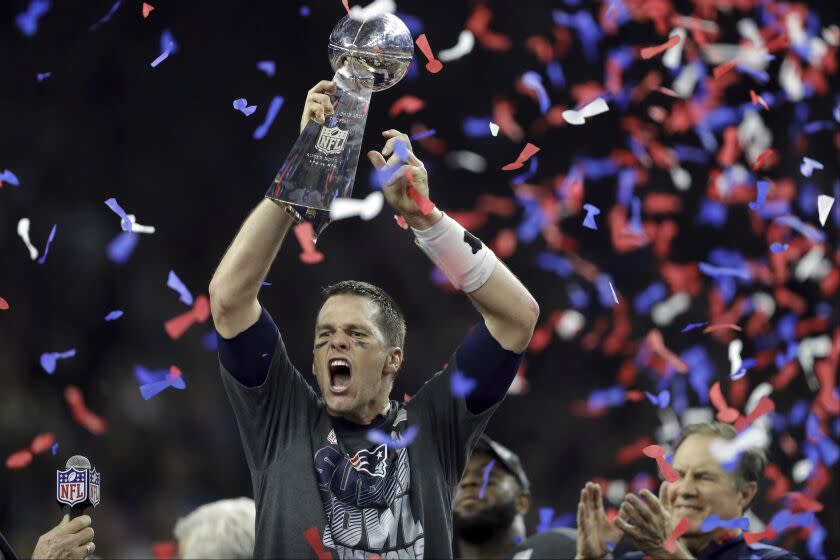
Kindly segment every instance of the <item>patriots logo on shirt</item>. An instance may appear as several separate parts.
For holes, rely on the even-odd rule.
[[[337,445],[337,438],[334,429],[331,429],[327,437],[328,442],[333,445]]]
[[[359,451],[353,456],[348,458],[355,470],[366,473],[372,476],[381,477],[385,478],[386,470],[386,462],[388,454],[388,450],[387,445],[383,443],[371,451],[363,449]]]

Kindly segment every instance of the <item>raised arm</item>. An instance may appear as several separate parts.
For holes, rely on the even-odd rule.
[[[426,198],[429,194],[427,174],[421,161],[413,155],[408,137],[395,129],[382,133],[388,139],[382,152],[370,151],[368,157],[377,169],[392,165],[396,171],[382,189],[389,204],[405,218],[407,224],[412,227],[418,245],[447,276],[454,286],[464,292],[482,316],[489,332],[504,349],[517,353],[523,352],[530,342],[539,314],[539,306],[527,289],[495,255],[478,239],[436,208],[426,216],[408,193],[408,188],[412,187]],[[408,158],[401,167],[400,153]],[[402,143],[407,149],[398,148],[398,143]]]
[[[273,262],[294,220],[279,204],[265,198],[256,207],[244,222],[213,275],[209,288],[212,314],[216,329],[224,338],[230,339],[256,323],[262,311],[257,299],[261,283],[266,277]],[[308,91],[301,121],[301,132],[311,118],[323,123],[325,111],[328,115],[333,110],[327,94],[335,91],[335,83],[328,81],[322,81]]]

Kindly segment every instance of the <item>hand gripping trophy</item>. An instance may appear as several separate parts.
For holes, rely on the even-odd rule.
[[[299,224],[303,220],[312,222],[314,241],[330,222],[330,205],[335,198],[351,196],[372,92],[385,90],[398,82],[405,76],[413,55],[413,41],[409,29],[398,17],[386,12],[360,21],[347,14],[332,30],[329,40],[329,61],[335,72],[336,93],[330,97],[335,111],[321,124],[311,119],[298,138],[266,194],[268,198],[285,206]]]

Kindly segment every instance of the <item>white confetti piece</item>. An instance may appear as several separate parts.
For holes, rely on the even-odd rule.
[[[494,137],[498,135],[499,130],[499,126],[495,123],[491,122],[490,121],[489,126],[491,133]]]
[[[598,98],[585,106],[579,110],[569,110],[563,111],[562,116],[569,124],[576,125],[581,125],[585,124],[587,118],[590,118],[599,114],[609,111],[609,107],[604,99]]]
[[[39,252],[37,248],[32,245],[29,238],[30,222],[30,218],[21,218],[18,223],[17,229],[17,233],[24,242],[30,253],[30,256],[33,261],[37,259]]]
[[[685,41],[687,35],[685,30],[679,27],[672,30],[669,35],[669,39],[675,35],[680,37],[680,42],[675,46],[666,50],[662,60],[664,66],[671,69],[675,69],[679,67]]]
[[[384,204],[384,197],[382,191],[375,191],[368,195],[365,199],[337,198],[331,203],[330,210],[330,219],[335,221],[351,217],[358,216],[367,221],[372,219],[380,213]]]
[[[821,226],[825,226],[826,221],[828,217],[830,211],[835,201],[833,197],[826,195],[821,195],[818,196],[817,202],[819,219]]]
[[[468,30],[463,30],[460,34],[457,43],[451,48],[440,51],[436,57],[442,62],[448,62],[465,56],[471,52],[475,43],[475,36]]]

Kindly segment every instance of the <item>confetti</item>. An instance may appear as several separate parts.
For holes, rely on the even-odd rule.
[[[315,248],[313,225],[309,222],[304,222],[295,225],[293,229],[297,238],[298,242],[301,247],[302,251],[299,256],[302,263],[309,264],[317,264],[323,261],[326,256]]]
[[[258,61],[256,66],[258,70],[264,73],[269,77],[274,77],[276,70],[276,64],[274,60],[265,60],[261,61]]]
[[[319,560],[332,560],[332,555],[330,552],[325,550],[324,545],[322,544],[320,535],[317,527],[313,527],[304,531],[304,538],[316,554],[318,559]],[[345,7],[349,13],[349,8],[347,4],[347,0],[342,0]]]
[[[52,375],[55,371],[58,359],[65,359],[73,357],[76,355],[76,350],[73,348],[65,352],[50,352],[42,353],[40,357],[40,364],[47,374]]]
[[[175,54],[180,48],[174,38],[168,30],[164,30],[161,36],[160,43],[161,54],[150,64],[152,68],[156,68],[159,64],[168,58],[171,54]]]
[[[266,113],[266,117],[263,123],[259,125],[253,134],[253,138],[258,140],[263,138],[267,135],[268,131],[276,117],[283,104],[284,100],[283,96],[274,96]]]
[[[36,75],[36,79],[38,82],[42,82],[44,80],[48,78],[52,75],[52,72],[46,72],[42,73],[37,73]]]
[[[690,526],[689,520],[683,516],[671,534],[663,543],[664,548],[669,552],[673,554],[676,552],[676,542],[681,536],[687,532]]]
[[[719,382],[715,382],[709,390],[709,396],[712,404],[718,411],[716,416],[717,420],[727,423],[734,423],[740,417],[740,413],[735,409],[730,407],[723,396],[722,393]]]
[[[110,20],[120,7],[122,0],[117,0],[112,6],[108,12],[98,21],[92,25],[89,29],[89,31],[93,31],[97,29]]]
[[[835,201],[833,197],[826,195],[821,195],[818,196],[817,202],[819,219],[821,226],[825,226],[826,221],[828,217],[830,211]]]
[[[7,310],[10,308],[9,304],[4,298],[0,297],[0,310]]]
[[[210,314],[210,307],[208,298],[204,295],[200,295],[196,298],[192,309],[173,318],[166,321],[164,325],[165,330],[172,340],[178,339],[194,324],[198,322],[206,322]]]
[[[671,398],[670,391],[664,390],[655,395],[646,391],[645,394],[648,399],[652,404],[657,405],[661,410],[669,406]]]
[[[405,432],[397,435],[396,440],[381,430],[376,429],[372,429],[367,432],[367,439],[372,442],[379,445],[384,444],[395,449],[402,449],[407,447],[413,442],[417,435],[419,430],[418,426],[414,425],[408,427]]]
[[[430,46],[427,38],[425,34],[421,34],[415,41],[418,46],[428,61],[425,67],[431,73],[437,73],[441,71],[443,67],[441,60],[436,60]]]
[[[9,455],[6,460],[5,464],[8,469],[22,469],[29,465],[33,461],[32,453],[28,450],[20,450]]]
[[[599,98],[586,105],[581,109],[577,110],[566,110],[562,112],[563,119],[570,124],[575,125],[585,125],[586,119],[600,114],[609,111],[609,107],[604,99]]]
[[[107,321],[113,321],[120,318],[123,314],[123,310],[115,310],[110,312],[106,315],[104,320]]]
[[[368,195],[365,199],[339,198],[335,198],[330,205],[330,217],[331,221],[336,221],[350,217],[359,216],[362,220],[369,221],[378,215],[384,207],[384,194],[380,191],[374,191]]]
[[[489,126],[492,136],[497,136],[499,130],[499,126],[495,123],[491,122],[489,122]]]
[[[758,532],[748,532],[743,534],[744,540],[747,545],[752,545],[761,540],[773,540],[777,536],[777,532],[771,527],[767,527],[764,531]]]
[[[55,456],[59,447],[59,445],[58,443],[54,443],[52,446],[51,451],[52,455]]]
[[[770,441],[767,432],[761,428],[754,425],[741,432],[732,440],[714,439],[709,445],[710,453],[723,465],[730,463],[736,463],[731,465],[731,471],[737,465],[736,460],[744,450],[753,447],[765,449]]]
[[[491,459],[483,469],[483,476],[482,485],[480,489],[479,495],[479,499],[484,499],[484,497],[489,480],[490,474],[495,464],[495,459]]]
[[[757,191],[757,196],[756,201],[748,203],[748,208],[755,210],[759,210],[764,207],[769,187],[769,181],[758,181],[756,185]]]
[[[40,454],[45,452],[53,446],[55,439],[54,434],[48,432],[39,434],[34,438],[30,445],[30,451],[35,455]]]
[[[583,226],[594,230],[598,230],[597,225],[595,221],[595,217],[601,213],[600,209],[593,205],[589,204],[584,204],[583,207],[586,211],[586,216],[584,217]]]
[[[139,240],[139,235],[132,232],[122,232],[109,243],[106,251],[109,258],[112,262],[119,264],[125,263],[134,251]]]
[[[526,161],[535,154],[540,151],[540,148],[528,142],[517,158],[515,162],[504,165],[501,169],[506,171],[518,169],[523,167],[525,161]]]
[[[172,365],[168,372],[164,372],[165,378],[158,380],[148,381],[139,386],[139,390],[144,400],[148,400],[167,388],[172,387],[181,390],[186,389],[186,385],[182,377],[182,372],[176,366]],[[147,378],[153,374],[147,371],[143,375]],[[141,366],[135,366],[135,376],[138,376],[137,368]]]
[[[764,99],[753,90],[750,90],[750,94],[752,105],[756,105],[760,104],[766,111],[770,110],[767,104]]]
[[[15,19],[16,25],[25,36],[30,37],[34,36],[37,32],[38,24],[38,20],[51,8],[52,4],[51,0],[30,0],[29,4],[26,11],[18,14]]]
[[[450,383],[451,394],[456,398],[460,398],[465,397],[473,391],[477,384],[477,380],[466,376],[459,370],[456,370],[451,376]]]
[[[641,59],[649,59],[667,50],[675,47],[681,44],[683,40],[681,36],[672,32],[672,35],[666,43],[657,46],[642,48],[640,52]]]
[[[143,2],[142,7],[142,15],[144,19],[147,18],[152,11],[155,10],[155,7],[145,2]]]
[[[175,291],[179,294],[179,301],[180,301],[187,305],[193,305],[193,296],[183,282],[178,277],[174,270],[170,270],[167,281],[167,286]]]
[[[239,111],[247,117],[254,113],[257,109],[257,105],[247,106],[247,99],[243,98],[240,98],[233,101],[232,107]]]
[[[57,225],[58,224],[54,224],[48,237],[43,254],[41,256],[37,261],[37,264],[43,265],[46,259],[48,254],[49,248],[55,236]]]
[[[19,186],[19,180],[15,174],[11,170],[5,169],[0,175],[0,187],[1,189],[5,181],[7,183],[14,186]]]
[[[451,48],[442,50],[438,54],[438,60],[441,62],[449,62],[463,57],[469,54],[473,49],[475,42],[475,37],[471,31],[465,29],[461,31],[456,44]]]
[[[522,75],[522,81],[526,86],[537,94],[541,113],[546,114],[551,104],[549,96],[542,83],[542,78],[537,72],[529,71]]]
[[[811,177],[814,170],[824,170],[824,165],[818,161],[812,159],[807,157],[803,157],[803,161],[800,167],[800,172],[803,176],[807,177]]]
[[[410,114],[414,114],[425,108],[425,101],[413,95],[404,95],[396,100],[391,106],[388,111],[388,116],[391,118],[395,118],[403,113]]]
[[[80,389],[73,385],[69,385],[65,388],[64,395],[65,401],[71,409],[71,414],[77,423],[95,435],[104,435],[107,431],[107,422],[86,407],[83,396]]]
[[[37,249],[32,244],[29,238],[30,222],[29,218],[21,218],[18,223],[17,228],[17,234],[24,242],[30,253],[31,260],[36,260],[39,253]]]
[[[643,454],[656,460],[658,468],[666,481],[670,483],[674,483],[680,480],[680,476],[678,474],[665,459],[665,452],[663,448],[657,445],[649,445],[642,450]]]
[[[406,189],[406,195],[414,201],[421,211],[424,216],[429,214],[437,207],[427,197],[415,189],[414,184],[410,184]],[[406,167],[406,176],[409,180],[410,183],[412,183],[412,176],[409,167]]]
[[[709,276],[720,278],[721,277],[736,277],[746,281],[750,280],[751,276],[750,271],[744,268],[718,267],[702,261],[698,266],[701,272]]]

